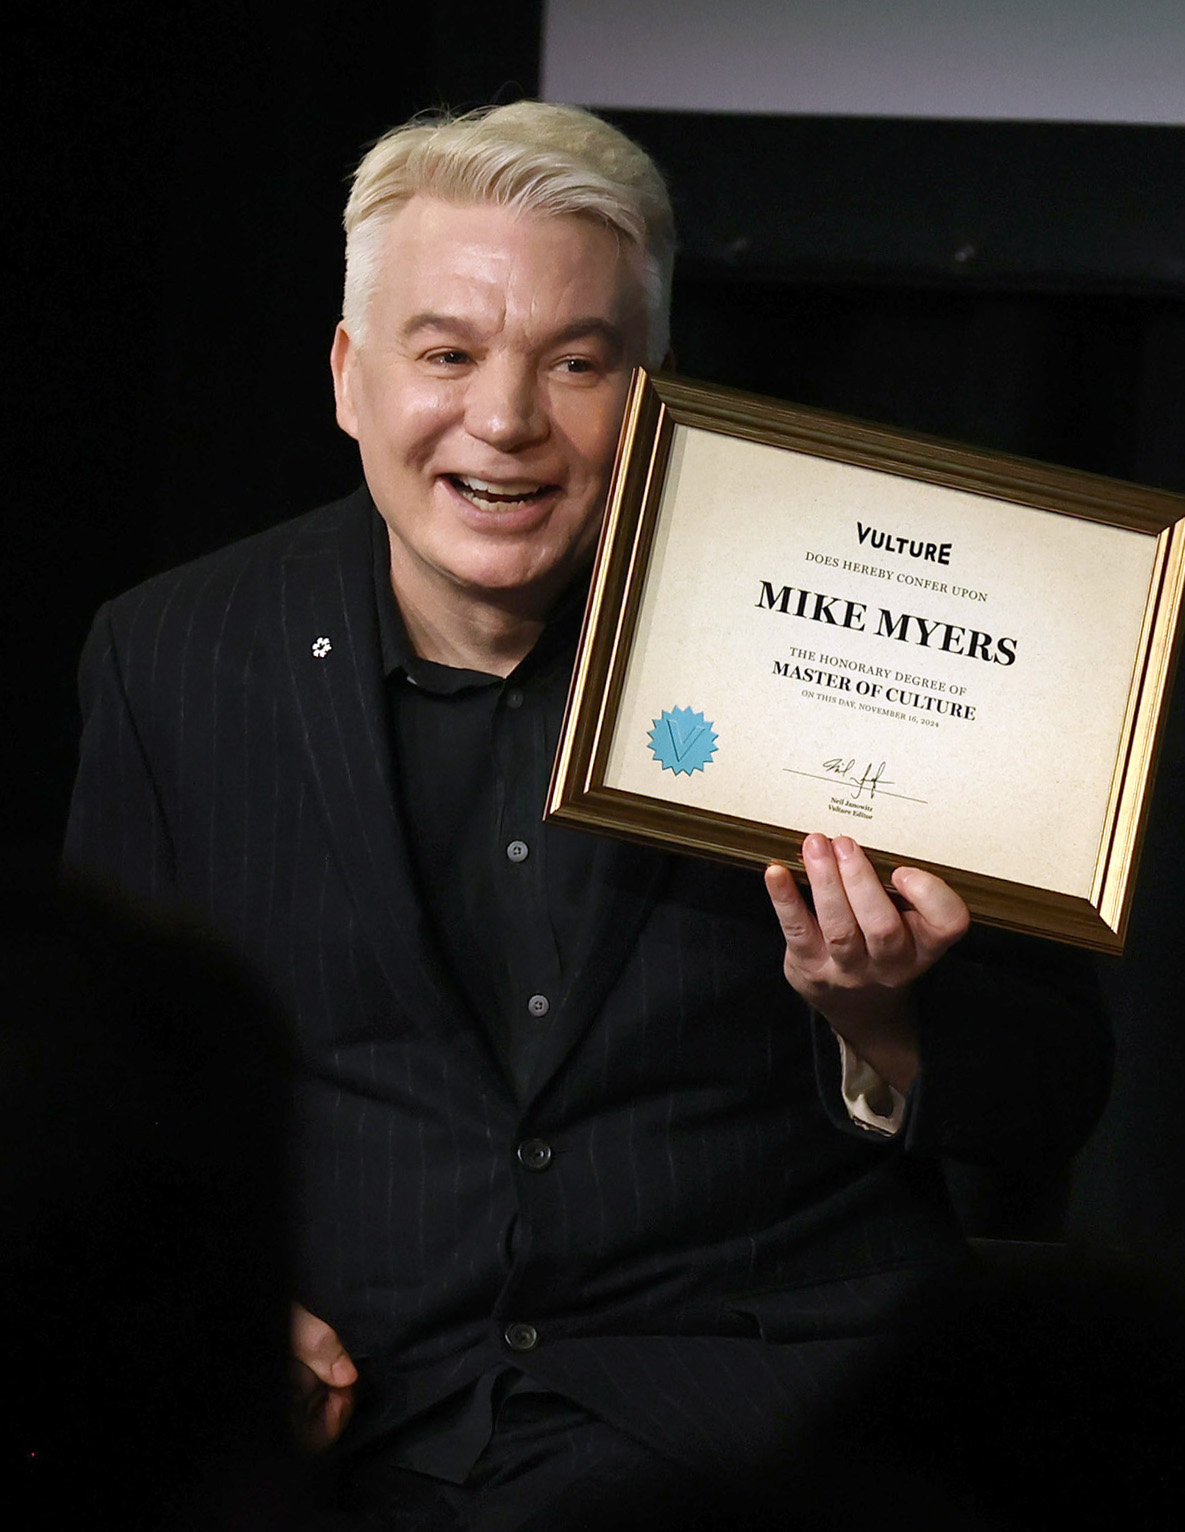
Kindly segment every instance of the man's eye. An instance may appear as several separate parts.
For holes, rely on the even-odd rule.
[[[470,358],[468,354],[458,349],[450,349],[432,353],[429,358],[430,361],[446,366],[456,366],[463,365],[469,362]]]
[[[594,363],[590,359],[582,357],[567,357],[562,360],[560,365],[563,371],[570,374],[581,374],[595,371]]]

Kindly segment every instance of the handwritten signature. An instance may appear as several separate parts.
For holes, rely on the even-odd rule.
[[[878,787],[893,785],[893,779],[889,779],[884,776],[887,763],[883,761],[874,769],[870,761],[860,776],[855,775],[856,760],[836,757],[823,762],[823,769],[839,778],[854,790],[853,796],[858,800],[863,793],[867,793],[870,799],[875,797]]]

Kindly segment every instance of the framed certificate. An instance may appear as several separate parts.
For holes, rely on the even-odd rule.
[[[883,878],[904,863],[936,871],[961,893],[978,919],[1107,951],[1121,951],[1168,689],[1174,668],[1185,565],[1185,498],[638,370],[629,398],[574,678],[550,791],[548,817],[685,852],[758,866],[776,859],[799,871],[805,833],[849,834],[864,846]]]

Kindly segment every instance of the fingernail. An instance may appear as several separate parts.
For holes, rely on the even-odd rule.
[[[854,841],[845,836],[839,836],[833,842],[833,847],[837,857],[845,860],[852,856],[856,849]]]
[[[818,857],[824,854],[826,847],[826,837],[817,833],[811,833],[805,839],[803,845],[804,855]]]

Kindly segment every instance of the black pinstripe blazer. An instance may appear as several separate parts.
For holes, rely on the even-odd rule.
[[[939,1154],[1017,1159],[1068,1152],[1091,1126],[1105,1088],[1108,1046],[1076,961],[1058,948],[976,935],[917,988],[924,1061],[904,1132],[889,1143],[854,1129],[839,1104],[836,1047],[781,979],[780,939],[758,877],[604,841],[577,959],[529,1099],[517,1104],[440,960],[420,907],[395,805],[371,574],[371,503],[365,491],[142,585],[101,610],[84,654],[82,759],[68,833],[67,860],[152,900],[194,906],[264,972],[294,1023],[300,1052],[302,1300],[337,1328],[370,1385],[358,1432],[368,1436],[507,1361],[681,1457],[751,1461],[754,1438],[777,1437],[843,1384],[902,1300],[960,1247],[933,1160]],[[544,1169],[528,1169],[515,1154],[524,1138],[544,1138],[553,1152]],[[538,1342],[526,1352],[507,1347],[513,1321],[533,1325]]]

